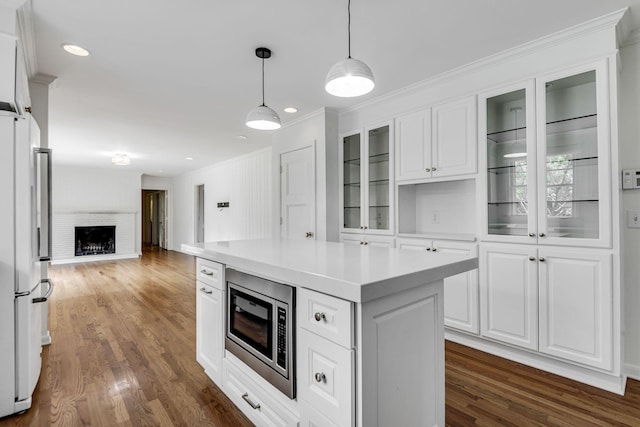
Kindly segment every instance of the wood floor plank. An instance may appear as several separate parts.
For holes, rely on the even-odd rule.
[[[252,426],[250,422],[204,373],[195,358],[195,262],[193,257],[175,252],[147,248],[140,259],[53,266],[50,271],[57,287],[50,301],[49,322],[53,343],[43,349],[43,367],[31,409],[24,414],[0,419],[0,426],[208,426],[219,427]],[[446,425],[451,426],[581,426],[640,426],[640,382],[629,380],[626,396],[620,396],[452,343],[446,342]]]

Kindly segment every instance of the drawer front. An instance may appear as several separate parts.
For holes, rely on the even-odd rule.
[[[298,365],[297,382],[299,398],[328,418],[330,422],[340,426],[354,426],[355,405],[354,395],[355,350],[347,349],[302,329],[297,336],[297,351]]]
[[[225,286],[224,279],[224,265],[208,260],[200,258],[197,258],[196,267],[196,276],[197,280],[213,286],[217,289],[223,290]]]
[[[225,393],[244,414],[254,423],[258,426],[291,427],[298,427],[298,420],[296,416],[270,396],[269,392],[264,389],[233,365],[225,360],[223,370],[223,388]]]
[[[305,329],[328,339],[329,340],[349,349],[354,347],[353,320],[353,305],[351,302],[334,297],[301,288],[298,288],[297,293],[297,312],[298,325]]]

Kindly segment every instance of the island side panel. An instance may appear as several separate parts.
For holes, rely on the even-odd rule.
[[[445,406],[443,281],[440,280],[384,298],[357,305],[358,329],[358,403],[357,425],[363,427],[398,425],[444,426]]]

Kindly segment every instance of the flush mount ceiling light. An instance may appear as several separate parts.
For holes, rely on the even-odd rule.
[[[325,83],[325,90],[332,95],[340,97],[354,97],[363,95],[368,93],[374,88],[375,84],[373,74],[370,68],[363,62],[351,57],[351,32],[350,6],[351,0],[348,0],[348,57],[335,64],[328,72]]]
[[[260,47],[256,49],[255,53],[257,57],[262,59],[262,104],[250,111],[246,118],[246,124],[248,127],[260,130],[274,130],[281,127],[281,122],[277,113],[273,110],[265,105],[264,100],[264,60],[271,57],[271,53],[270,49],[264,47]]]
[[[283,109],[285,112],[293,114],[294,113],[298,112],[298,109],[294,107],[287,107]]]
[[[63,44],[62,46],[65,51],[71,54],[78,56],[85,57],[90,55],[89,51],[79,46],[70,44]]]
[[[131,164],[130,163],[130,159],[127,154],[121,153],[117,153],[112,156],[112,164],[122,166]]]

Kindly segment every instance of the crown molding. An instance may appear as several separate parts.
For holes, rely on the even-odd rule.
[[[429,78],[369,100],[340,110],[340,114],[354,112],[418,90],[422,88],[428,87],[478,69],[507,62],[519,57],[526,56],[538,51],[544,50],[576,38],[608,28],[616,28],[627,12],[629,8],[624,8],[605,15],[565,29],[483,58],[479,60],[448,70]],[[618,33],[618,37],[625,34]]]
[[[36,54],[35,37],[35,33],[31,0],[27,0],[17,11],[18,29],[19,38],[24,55],[26,71],[29,78],[31,78],[36,75],[38,70]]]
[[[58,77],[42,73],[38,73],[29,79],[30,82],[44,85],[49,86],[53,84],[57,79]]]

